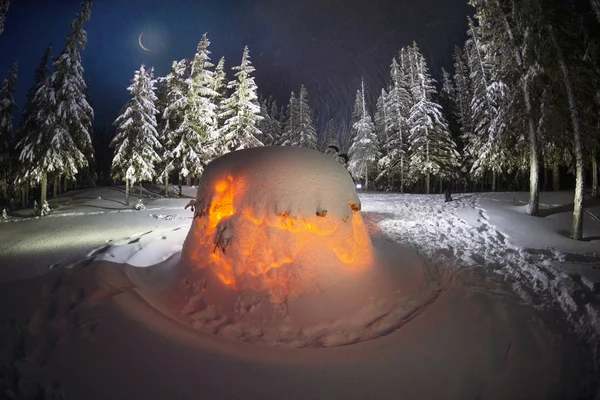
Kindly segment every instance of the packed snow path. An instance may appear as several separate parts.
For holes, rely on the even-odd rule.
[[[569,275],[560,266],[566,262],[575,262],[596,269],[600,267],[600,254],[576,254],[562,252],[552,248],[540,249],[520,247],[491,224],[485,211],[480,205],[481,195],[456,195],[454,201],[445,204],[443,196],[388,194],[364,194],[360,195],[363,203],[362,209],[372,221],[377,223],[383,234],[396,242],[410,245],[431,263],[440,267],[446,266],[456,270],[475,267],[482,267],[503,277],[525,301],[547,311],[557,304],[576,329],[593,343],[600,333],[599,299],[596,284],[577,274]],[[470,223],[461,215],[469,215]],[[475,218],[471,215],[477,213]]]

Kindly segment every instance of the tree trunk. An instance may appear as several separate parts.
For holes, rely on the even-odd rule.
[[[25,205],[27,206],[29,204],[30,186],[29,182],[28,181],[25,185]]]
[[[492,192],[496,192],[497,176],[497,172],[494,170],[492,170]]]
[[[598,167],[597,152],[598,151],[594,150],[592,156],[592,196],[597,198],[600,197],[600,194],[598,186]]]
[[[404,193],[404,179],[405,181],[404,174],[404,155],[401,155],[400,166],[401,170],[400,179],[400,193]]]
[[[169,198],[169,178],[168,173],[165,178],[165,197]]]
[[[558,162],[554,162],[553,165],[553,191],[559,191],[560,189],[560,168]]]
[[[426,183],[425,181],[426,187],[426,194],[430,194],[430,173],[427,173],[426,176]]]
[[[125,179],[126,183],[126,188],[125,197],[126,195],[125,204],[127,206],[129,206],[129,180],[127,179]]]
[[[369,182],[368,177],[368,165],[366,166],[365,175],[365,190],[368,190],[368,186]]]
[[[24,208],[25,208],[27,204],[26,191],[25,186],[21,186],[21,207]]]
[[[535,123],[533,116],[530,95],[527,83],[525,79],[523,79],[523,90],[528,120],[528,124],[530,148],[530,187],[529,214],[536,217],[539,213],[539,150],[538,141]]]
[[[188,187],[192,185],[192,178],[191,174],[188,174],[186,178],[186,186],[188,186]]]
[[[46,203],[47,199],[47,172],[43,170],[42,174],[41,183],[41,192],[40,207],[42,207],[45,201]]]
[[[54,176],[53,191],[53,198],[56,198],[58,194],[59,178],[59,176],[57,175]]]
[[[179,180],[178,184],[179,188],[179,195],[181,198],[182,194],[182,177],[183,176],[179,175]]]
[[[143,195],[142,188],[143,190],[142,183],[140,180],[139,187],[139,199],[142,199],[143,197]]]
[[[569,106],[569,111],[573,133],[573,139],[575,158],[576,175],[572,235],[573,240],[582,240],[583,221],[584,179],[584,161],[580,127],[580,122],[569,71],[562,52],[551,25],[546,25],[552,43],[555,49],[563,80]]]
[[[68,189],[68,179],[65,175],[63,185],[63,193],[66,193]]]

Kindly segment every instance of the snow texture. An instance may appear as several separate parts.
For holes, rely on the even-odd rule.
[[[283,392],[291,400],[312,398],[397,399],[400,392],[407,398],[486,399],[597,398],[598,373],[593,328],[598,327],[597,290],[591,274],[600,264],[598,249],[600,208],[590,205],[583,234],[587,241],[575,242],[560,232],[570,227],[570,212],[564,210],[573,193],[541,193],[541,209],[546,217],[536,218],[523,214],[527,193],[454,195],[455,201],[445,204],[442,196],[382,194],[361,194],[363,214],[376,250],[404,277],[420,278],[418,271],[438,271],[433,281],[404,280],[407,288],[429,288],[439,281],[442,290],[432,301],[418,306],[415,316],[403,322],[402,329],[379,331],[384,337],[350,346],[298,350],[281,348],[301,346],[300,341],[284,340],[277,349],[234,342],[260,340],[261,329],[237,330],[235,324],[220,319],[214,308],[194,313],[208,298],[194,297],[173,305],[168,294],[186,295],[191,286],[180,286],[177,256],[191,224],[160,217],[182,209],[188,199],[147,199],[151,208],[158,211],[134,213],[117,203],[123,193],[113,188],[96,188],[76,193],[71,205],[54,211],[64,218],[27,219],[20,223],[3,224],[0,233],[1,281],[6,282],[8,274],[25,278],[36,275],[41,264],[44,277],[3,284],[0,317],[4,323],[0,338],[10,351],[0,354],[1,367],[21,380],[7,380],[8,389],[22,391],[39,382],[46,392],[93,400],[109,398],[166,398],[197,399],[199,389],[210,398],[280,398]],[[355,343],[361,326],[336,325],[329,320],[327,326],[342,334],[332,335],[315,330],[302,332],[320,340],[303,342],[319,346]],[[229,303],[237,318],[259,312],[261,307],[251,295],[242,301]],[[360,296],[371,283],[360,279],[355,286],[342,286],[347,297],[339,296],[344,302]],[[312,297],[315,314],[327,311],[325,305],[336,299]],[[193,320],[201,327],[215,329],[210,336],[181,325]],[[59,263],[70,256],[84,261],[68,271]],[[587,346],[572,336],[572,326],[589,341]],[[282,331],[279,338],[299,338],[297,332]],[[190,315],[173,314],[187,304]],[[376,295],[386,285],[374,280]],[[376,321],[368,333],[383,327]],[[260,321],[260,328],[271,326],[268,320]],[[390,258],[385,246],[394,248]],[[137,371],[124,376],[122,371]]]

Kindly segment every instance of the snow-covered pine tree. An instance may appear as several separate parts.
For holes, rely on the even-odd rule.
[[[317,145],[317,136],[314,121],[314,116],[309,104],[308,93],[304,85],[301,85],[298,100],[298,124],[292,138],[291,146],[299,146],[309,148],[316,149]]]
[[[350,159],[348,167],[353,176],[365,179],[365,189],[369,189],[369,166],[375,162],[380,154],[378,149],[377,136],[375,130],[375,126],[367,109],[366,105],[364,79],[361,85],[360,95],[361,93],[360,108],[360,119],[355,123],[353,127],[356,132],[356,135],[351,146],[348,154]]]
[[[531,8],[529,1],[520,3],[511,1],[511,11],[506,10],[497,0],[470,0],[470,4],[476,8],[475,18],[478,22],[482,44],[494,54],[493,61],[496,68],[494,72],[500,74],[504,81],[508,86],[500,115],[505,119],[506,131],[515,134],[517,143],[527,141],[528,145],[529,167],[530,197],[528,211],[531,215],[539,215],[539,179],[541,147],[536,118],[535,89],[540,76],[539,52],[545,52],[545,46],[540,41],[539,21],[531,21],[530,17],[537,16],[537,12]],[[521,136],[518,132],[525,132],[527,136]],[[473,121],[474,127],[477,122]]]
[[[53,63],[53,72],[36,94],[36,125],[39,130],[39,136],[36,141],[28,141],[21,153],[20,160],[25,160],[32,165],[31,175],[37,182],[41,181],[41,203],[45,202],[47,195],[47,173],[73,178],[82,167],[87,167],[94,154],[90,132],[94,114],[86,98],[86,84],[83,77],[83,68],[81,64],[81,53],[87,41],[87,35],[83,27],[91,16],[91,0],[83,2],[83,9],[69,25],[70,32],[66,39],[66,45],[61,54]]]
[[[38,66],[35,71],[34,77],[34,81],[27,95],[26,100],[21,116],[20,123],[15,135],[15,141],[13,160],[15,167],[14,185],[18,190],[20,187],[21,203],[22,207],[26,206],[28,201],[30,184],[36,182],[33,178],[35,166],[20,160],[20,155],[26,142],[35,143],[39,134],[39,128],[36,124],[37,118],[37,113],[40,109],[39,104],[36,103],[35,98],[36,94],[44,84],[48,76],[49,70],[48,66],[51,54],[51,44],[46,49]]]
[[[223,109],[220,115],[225,120],[223,126],[219,131],[219,137],[220,151],[224,153],[241,149],[262,146],[264,145],[256,138],[262,134],[257,127],[258,122],[263,118],[260,115],[260,107],[258,104],[257,87],[252,74],[255,70],[250,60],[250,56],[248,46],[245,46],[243,53],[242,60],[240,65],[232,68],[236,73],[235,75],[236,79],[229,82],[228,88],[233,90],[229,98],[225,99],[223,103]]]
[[[454,175],[459,155],[456,149],[456,145],[450,136],[447,124],[442,114],[440,105],[433,101],[433,96],[436,92],[434,85],[435,81],[431,77],[424,59],[415,43],[410,51],[412,67],[416,74],[413,80],[415,84],[412,88],[412,96],[416,102],[412,108],[409,119],[410,131],[410,171],[413,176],[425,178],[426,193],[431,193],[431,175],[438,176],[442,179],[451,179]]]
[[[442,87],[439,98],[443,110],[449,125],[449,128],[453,138],[460,138],[459,118],[460,119],[458,108],[457,93],[455,84],[451,75],[442,67]]]
[[[270,105],[269,117],[271,122],[270,129],[270,134],[272,138],[271,142],[263,144],[267,145],[275,145],[279,143],[281,139],[282,132],[282,128],[280,118],[280,111],[278,107],[277,103],[274,99]]]
[[[388,117],[389,112],[388,107],[388,94],[385,89],[382,88],[380,96],[378,98],[376,105],[376,111],[374,117],[374,122],[378,139],[378,144],[381,152],[384,157],[387,153],[386,145],[387,141],[390,131],[388,124]]]
[[[258,127],[261,132],[261,135],[258,139],[266,146],[276,145],[281,137],[281,126],[278,118],[279,110],[276,101],[272,98],[267,98],[269,99],[260,100],[261,112],[263,119],[258,123]]]
[[[163,111],[161,110],[163,123],[160,133],[160,140],[163,146],[161,156],[162,162],[164,166],[158,177],[165,185],[165,190],[168,194],[169,178],[173,171],[178,171],[179,182],[181,185],[181,171],[186,161],[185,154],[175,154],[175,150],[179,145],[179,152],[184,146],[180,144],[185,142],[184,129],[181,129],[183,123],[188,102],[187,92],[189,87],[186,82],[188,66],[186,59],[179,61],[173,61],[171,71],[166,78],[166,97]]]
[[[210,61],[209,41],[206,32],[202,37],[191,65],[190,75],[187,80],[188,86],[187,94],[188,98],[183,127],[189,131],[188,136],[192,138],[195,143],[195,151],[199,157],[197,161],[188,165],[188,185],[190,185],[192,176],[199,177],[210,160],[220,155],[216,147],[217,139],[217,106],[214,102],[220,94],[212,88],[217,86],[214,81],[214,73],[209,69],[214,66]]]
[[[458,120],[461,132],[461,138],[469,138],[472,133],[471,108],[470,106],[472,99],[471,85],[469,68],[462,49],[455,45],[454,59],[455,75],[454,74],[455,91],[457,110],[459,115]]]
[[[387,98],[387,109],[386,122],[389,132],[386,143],[384,145],[386,154],[379,162],[382,176],[387,176],[390,185],[394,185],[398,181],[400,192],[404,192],[405,185],[410,181],[408,178],[408,130],[409,132],[408,120],[413,103],[412,97],[410,93],[409,76],[409,71],[406,64],[399,64],[394,58],[390,67],[391,86]],[[407,49],[403,49],[400,53],[405,60],[408,60]]]
[[[257,139],[261,141],[265,145],[270,145],[274,140],[271,131],[272,122],[270,114],[270,107],[269,99],[259,99],[260,110],[260,114],[263,119],[259,122],[257,126],[261,133],[261,134]]]
[[[277,144],[281,146],[293,146],[294,134],[297,129],[299,118],[299,114],[298,99],[292,90],[290,97],[286,110],[282,130],[281,138]]]
[[[168,139],[165,134],[165,128],[168,123],[168,120],[164,118],[164,111],[168,104],[168,82],[167,75],[163,77],[157,77],[155,80],[155,92],[157,99],[155,103],[155,106],[158,111],[156,116],[157,124],[158,139],[162,147],[159,154],[160,156],[160,160],[156,165],[157,177],[157,181],[161,182],[165,184],[165,196],[169,198],[169,188],[168,176],[165,176],[164,172],[166,171],[170,156],[170,150],[168,146]]]
[[[212,90],[223,99],[226,95],[227,90],[227,84],[225,68],[225,58],[221,57],[215,69],[213,76],[213,81]]]
[[[565,96],[567,103],[569,125],[572,136],[576,180],[575,187],[573,221],[571,237],[576,240],[582,240],[583,236],[584,188],[585,184],[584,169],[584,133],[581,126],[582,124],[579,107],[574,88],[573,77],[573,71],[576,67],[570,65],[567,56],[571,51],[572,44],[561,35],[554,26],[555,23],[560,29],[559,23],[555,21],[556,17],[549,9],[538,0],[533,0],[533,9],[541,18],[543,30],[540,36],[549,39],[549,44],[553,54],[552,58],[554,67],[559,74],[561,85],[561,91]],[[563,20],[560,25],[565,25]]]
[[[340,138],[340,153],[348,153],[351,146],[353,145],[357,132],[355,128],[355,124],[361,120],[362,116],[362,96],[360,88],[356,93],[355,100],[352,113],[350,120],[350,126],[346,126],[346,128],[342,130],[342,134]]]
[[[132,96],[131,100],[125,105],[120,116],[115,120],[116,135],[111,144],[115,149],[115,154],[112,165],[113,178],[125,180],[126,184],[126,205],[129,205],[129,188],[136,183],[140,183],[140,199],[142,195],[142,182],[152,180],[156,175],[155,165],[160,159],[158,152],[162,147],[158,139],[156,116],[158,112],[155,105],[157,99],[154,90],[153,69],[148,70],[142,65],[135,74],[131,85],[128,89]]]
[[[10,6],[11,2],[11,0],[0,0],[0,35],[3,33],[4,29],[5,18]]]
[[[213,75],[213,82],[212,89],[215,94],[213,101],[216,106],[217,122],[217,132],[220,127],[222,127],[223,123],[222,119],[219,116],[222,110],[222,102],[226,99],[227,95],[227,79],[225,69],[225,58],[221,57],[215,68]]]
[[[472,137],[471,105],[472,97],[470,75],[468,64],[463,51],[461,47],[455,45],[454,58],[454,64],[455,72],[454,76],[455,92],[455,103],[457,118],[461,147],[460,151],[461,155],[459,175],[460,182],[466,190],[468,184],[471,180],[470,172],[473,164],[473,159],[467,150],[466,144],[468,143],[468,139]]]
[[[471,104],[471,121],[474,121],[472,135],[468,138],[467,145],[468,152],[473,158],[472,174],[476,177],[482,177],[487,170],[491,170],[493,175],[492,191],[496,191],[496,177],[507,163],[506,154],[502,145],[503,122],[501,116],[500,107],[505,88],[504,84],[495,77],[492,61],[493,53],[483,45],[478,28],[470,21],[469,33],[472,39],[467,42],[467,54],[469,65],[472,97]]]
[[[389,190],[390,184],[390,180],[386,170],[387,163],[383,160],[387,159],[388,150],[386,145],[388,141],[390,133],[391,133],[388,124],[388,116],[389,112],[388,107],[388,94],[385,89],[382,88],[381,93],[376,103],[376,110],[374,118],[375,129],[378,141],[378,147],[381,157],[377,165],[379,170],[375,181],[377,182],[386,176],[387,180],[387,187]]]
[[[0,200],[9,201],[9,183],[12,167],[11,158],[13,130],[13,113],[16,107],[14,95],[17,78],[18,66],[18,62],[15,61],[8,75],[3,81],[0,91]]]

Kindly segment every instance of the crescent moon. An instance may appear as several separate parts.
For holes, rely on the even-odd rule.
[[[143,45],[142,40],[143,32],[142,32],[139,37],[138,41],[141,48],[146,51],[148,52],[152,51],[151,50],[147,48]]]

